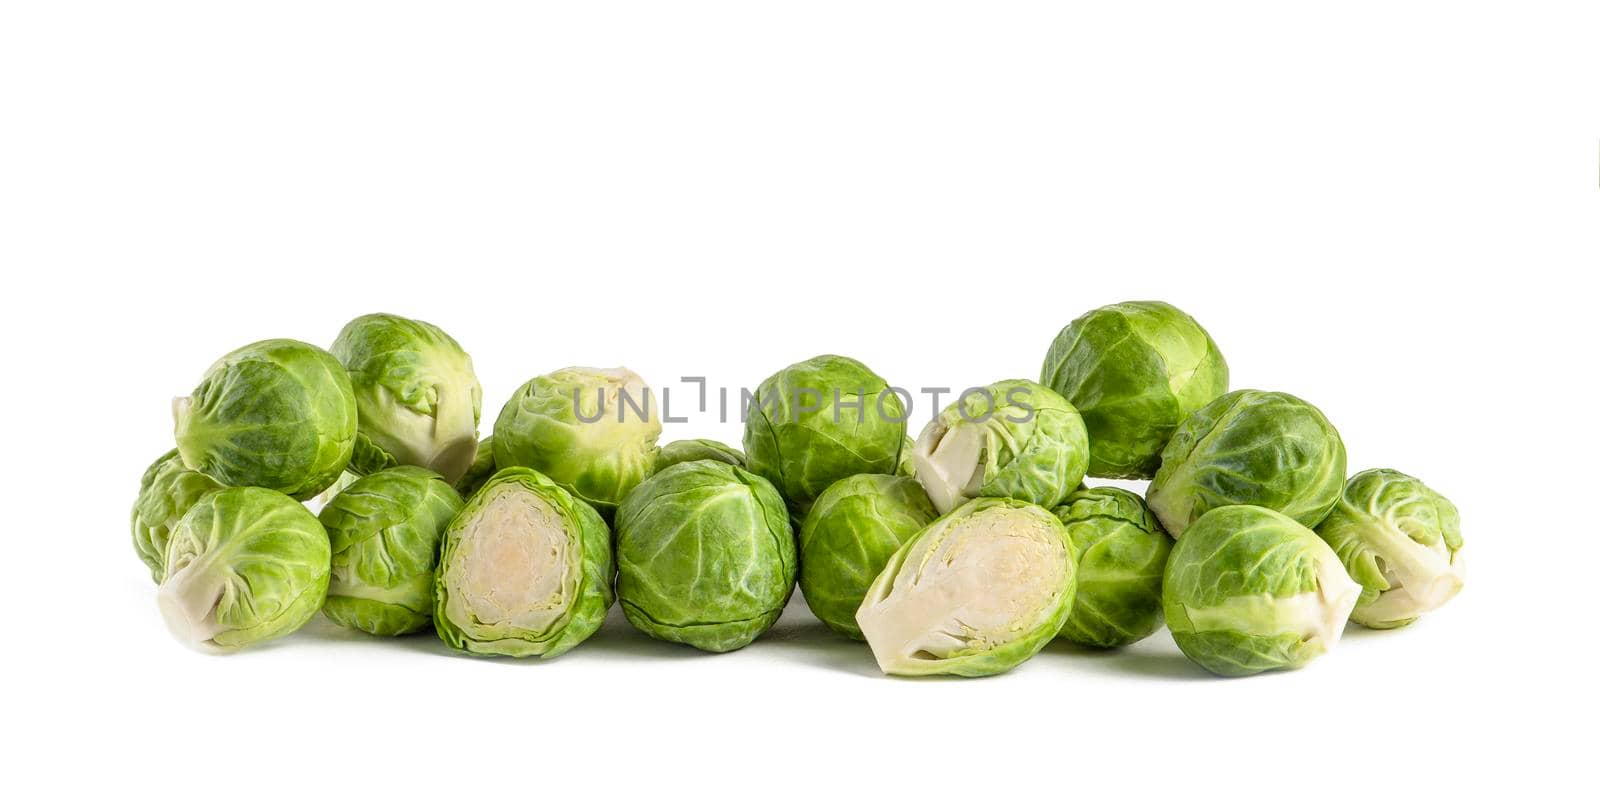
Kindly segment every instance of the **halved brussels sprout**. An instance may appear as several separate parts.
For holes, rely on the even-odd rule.
[[[1214,508],[1231,505],[1254,505],[1282,512],[1306,527],[1322,522],[1338,498],[1345,479],[1346,452],[1338,432],[1317,408],[1289,394],[1240,389],[1217,399],[1181,423],[1163,452],[1161,465],[1146,494],[1149,505],[1170,535],[1180,538],[1194,521]]]
[[[433,324],[389,314],[369,314],[350,321],[340,332],[329,351],[348,371],[357,404],[362,455],[354,461],[358,473],[398,465],[427,467],[451,482],[459,479],[474,459],[482,392],[470,358],[454,339]]]
[[[803,516],[817,496],[831,484],[849,475],[866,473],[889,474],[895,471],[905,433],[907,413],[901,398],[886,381],[860,362],[844,356],[823,355],[785,367],[761,383],[750,403],[743,440],[750,470],[770,481],[780,491],[796,516]]]
[[[139,492],[131,513],[132,538],[136,552],[149,569],[153,580],[159,584],[165,573],[166,550],[172,529],[183,515],[205,494],[221,489],[222,485],[207,476],[184,467],[176,449],[169,451],[150,465],[142,476]]]
[[[975,498],[917,533],[897,551],[873,583],[857,613],[857,622],[884,673],[899,675],[949,674],[973,677],[1006,672],[1033,656],[1059,632],[1072,607],[1077,582],[1074,555],[1062,523],[1046,509],[1011,498]]]
[[[1181,651],[1198,665],[1221,676],[1246,676],[1268,670],[1298,668],[1335,647],[1360,594],[1360,587],[1348,576],[1333,551],[1308,528],[1282,513],[1254,506],[1235,505],[1215,509],[1204,514],[1173,547],[1164,575],[1163,602],[1167,623]]]
[[[805,518],[799,534],[800,571],[799,583],[804,599],[816,617],[834,631],[858,640],[864,638],[854,618],[871,584],[900,546],[937,517],[937,512],[919,484],[912,477],[860,474],[837,481],[820,495]]]
[[[711,460],[729,464],[743,468],[747,466],[744,454],[738,449],[710,439],[692,439],[671,442],[661,448],[657,460],[657,472],[680,463],[699,460]]]
[[[1152,635],[1161,625],[1162,577],[1173,545],[1141,498],[1131,492],[1115,487],[1099,487],[1075,492],[1053,511],[1063,521],[1078,558],[1077,591],[1073,609],[1059,635],[1078,644],[1102,648],[1122,647]]]
[[[359,478],[332,499],[319,516],[331,543],[331,576],[323,613],[336,623],[378,636],[396,636],[429,627],[433,611],[435,567],[442,532],[462,506],[460,497],[436,472],[404,465]]]
[[[1008,497],[1049,507],[1059,503],[1083,480],[1089,457],[1087,434],[1079,413],[1055,391],[1027,380],[1007,380],[967,393],[946,408],[923,429],[913,452],[914,471],[937,509],[945,513],[974,497]]]
[[[1415,478],[1389,468],[1364,471],[1351,478],[1332,512],[1315,530],[1331,546],[1352,577],[1362,585],[1362,595],[1350,619],[1368,628],[1385,629],[1401,627],[1415,621],[1420,615],[1441,607],[1461,590],[1465,581],[1458,510],[1451,502]]]
[[[598,629],[613,599],[612,583],[614,574],[610,532],[596,511],[541,474],[528,468],[513,467],[500,470],[466,502],[444,533],[437,572],[434,617],[437,633],[451,647],[471,654],[556,657],[582,642]]]
[[[497,467],[526,467],[537,470],[609,518],[624,497],[655,470],[661,424],[653,393],[638,375],[624,368],[608,369],[571,367],[532,379],[521,387],[503,407],[494,428],[494,457]]]
[[[164,576],[156,597],[166,624],[175,637],[191,647],[227,651],[292,633],[313,616],[324,602],[330,575],[330,551],[328,535],[312,512],[282,493],[257,487],[223,488],[202,496],[174,527],[167,550]]]
[[[334,482],[350,461],[356,435],[356,405],[349,379],[339,362],[318,347],[293,340],[276,339],[257,342],[235,350],[213,364],[190,396],[173,400],[176,443],[184,465],[229,486],[251,486],[279,490],[299,500],[310,499]]]
[[[476,454],[472,463],[460,479],[455,482],[454,487],[462,499],[470,498],[497,470],[493,449],[493,437],[489,436],[478,442]]]
[[[617,513],[618,596],[628,622],[656,639],[687,644],[713,653],[743,648],[763,633],[779,618],[796,582],[796,551],[794,537],[783,499],[768,481],[743,469],[716,461],[700,460],[673,465],[641,484],[623,503]]]
[[[1138,301],[1115,304],[1088,312],[1060,330],[1045,358],[1040,381],[1059,393],[1079,410],[1087,427],[1090,450],[1089,475],[1103,478],[1148,479],[1154,475],[1160,463],[1160,454],[1176,427],[1193,413],[1228,390],[1228,367],[1212,338],[1192,317],[1164,302]]]

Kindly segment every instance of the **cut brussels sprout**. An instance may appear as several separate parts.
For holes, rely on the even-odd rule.
[[[1060,636],[1089,647],[1114,648],[1137,642],[1155,632],[1161,625],[1162,577],[1173,544],[1141,498],[1129,491],[1112,487],[1077,490],[1053,511],[1063,522],[1078,558],[1076,600]]]
[[[359,457],[352,462],[358,473],[398,465],[424,466],[454,483],[465,472],[475,455],[482,392],[470,358],[454,339],[433,324],[388,314],[369,314],[352,320],[339,333],[330,350],[349,373],[358,410]]]
[[[1379,469],[1361,472],[1350,479],[1332,513],[1315,529],[1339,557],[1351,576],[1362,586],[1362,594],[1350,619],[1368,628],[1385,629],[1406,626],[1425,613],[1441,607],[1463,588],[1464,574],[1459,516],[1455,505],[1417,479],[1395,470]]]
[[[1155,474],[1162,450],[1179,423],[1228,390],[1228,367],[1212,338],[1193,318],[1167,303],[1136,301],[1116,304],[1093,310],[1073,321],[1058,334],[1046,355],[1040,381],[1065,397],[1082,414],[1090,444],[1089,475],[1106,478],[1147,479]]]
[[[926,493],[912,477],[860,474],[837,481],[820,495],[805,518],[799,534],[800,569],[799,583],[804,599],[816,617],[834,631],[858,640],[864,638],[854,618],[871,584],[900,546],[938,516]]]
[[[1222,676],[1245,676],[1268,670],[1298,668],[1335,647],[1360,594],[1360,587],[1350,578],[1332,550],[1308,528],[1282,513],[1254,506],[1235,505],[1208,511],[1177,541],[1168,560],[1163,587],[1163,605],[1169,628],[1182,652],[1201,667]]]
[[[780,491],[796,516],[803,516],[817,496],[835,481],[858,473],[890,474],[895,471],[905,434],[906,412],[900,395],[891,390],[886,381],[860,362],[843,356],[823,355],[784,368],[761,383],[749,405],[743,443],[751,471],[767,479]]]
[[[164,578],[157,593],[159,607],[169,629],[178,640],[200,649],[227,651],[289,634],[309,620],[323,604],[329,580],[330,550],[327,532],[309,510],[282,493],[262,488],[224,488],[202,496],[174,527],[167,549]]]
[[[1314,526],[1325,518],[1338,498],[1345,478],[1346,452],[1339,434],[1317,407],[1285,393],[1239,390],[1220,397],[1180,424],[1163,452],[1162,463],[1147,493],[1148,504],[1171,535],[1179,538],[1194,521],[1212,509],[1230,505],[1255,505],[1284,513],[1305,526]]]
[[[331,500],[318,517],[331,540],[331,576],[322,612],[335,623],[378,636],[395,636],[424,629],[431,623],[438,544],[443,530],[462,506],[459,495],[437,473],[417,467],[401,466],[360,478]]]
[[[662,470],[680,463],[699,460],[711,460],[742,467],[747,466],[744,454],[738,449],[710,439],[691,439],[672,442],[662,447],[657,458],[657,471]]]
[[[964,505],[918,532],[898,550],[872,584],[856,616],[857,622],[884,673],[899,675],[949,674],[972,677],[1002,673],[1029,659],[1057,634],[1072,608],[1076,585],[1074,556],[1061,521],[1044,508],[1008,498],[979,498]]]
[[[1039,384],[1023,380],[1005,380],[966,394],[944,410],[923,429],[912,452],[916,475],[937,509],[944,513],[975,497],[1008,497],[1049,507],[1058,504],[1083,480],[1089,457],[1087,434],[1079,413],[1057,393]]]
[[[285,339],[259,341],[231,352],[213,365],[190,396],[173,400],[177,446],[184,465],[229,486],[251,486],[278,490],[300,500],[310,499],[334,482],[350,461],[356,434],[356,404],[347,374],[330,354],[312,345]]]
[[[474,460],[465,473],[453,486],[463,499],[468,498],[493,476],[497,469],[493,449],[493,437],[489,436],[479,442]]]
[[[796,551],[794,536],[782,497],[768,481],[737,466],[701,459],[672,466],[641,484],[623,503],[617,514],[618,596],[627,620],[637,629],[657,639],[687,644],[709,652],[724,652],[744,647],[771,627],[781,613],[796,583]]]
[[[504,406],[494,428],[494,457],[497,467],[527,467],[540,472],[609,518],[624,497],[655,470],[661,424],[652,392],[639,376],[629,370],[571,367],[532,379],[521,387]]]
[[[153,580],[159,584],[164,576],[167,545],[173,528],[185,513],[207,493],[223,488],[220,484],[205,475],[186,468],[175,449],[166,453],[149,466],[142,477],[139,492],[131,513],[132,538],[136,552],[149,569]]]
[[[598,629],[612,602],[613,563],[610,532],[596,511],[540,473],[523,467],[502,468],[472,496],[445,530],[437,573],[434,618],[437,633],[451,647],[471,654],[556,657],[582,642]]]

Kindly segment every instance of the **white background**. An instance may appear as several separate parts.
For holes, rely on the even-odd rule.
[[[1033,796],[1390,795],[1460,786],[1574,793],[1594,746],[1594,288],[1600,257],[1600,31],[1592,4],[1343,2],[1029,4],[696,2],[528,4],[9,3],[0,14],[0,263],[4,288],[8,638],[3,719],[10,797],[79,790],[211,796],[668,794]],[[1141,297],[1166,299],[1196,315],[1223,347],[1237,386],[1292,391],[1318,404],[1344,433],[1352,469],[1391,465],[1423,477],[1462,507],[1469,557],[1468,588],[1451,606],[1405,631],[1351,631],[1339,650],[1296,673],[1216,680],[1184,661],[1165,632],[1113,656],[1054,646],[1009,675],[977,681],[885,679],[863,648],[828,636],[798,601],[773,632],[742,652],[714,657],[644,639],[618,620],[552,663],[453,658],[430,636],[390,643],[343,633],[320,620],[280,643],[226,658],[193,654],[167,637],[126,527],[140,471],[171,444],[168,398],[188,391],[215,356],[254,339],[287,335],[326,345],[347,318],[377,309],[425,318],[450,330],[474,355],[485,390],[485,427],[522,380],[564,365],[628,365],[659,386],[691,374],[736,388],[818,352],[851,353],[898,384],[963,386],[1035,374],[1054,332],[1089,307]],[[666,434],[739,440],[740,426],[701,417]]]

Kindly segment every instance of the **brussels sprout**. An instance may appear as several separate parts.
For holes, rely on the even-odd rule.
[[[1284,513],[1307,527],[1323,520],[1337,500],[1344,480],[1347,454],[1339,434],[1320,411],[1308,403],[1285,393],[1239,390],[1220,397],[1183,422],[1162,453],[1162,463],[1147,493],[1148,504],[1172,536],[1179,538],[1192,523],[1211,509],[1231,505],[1255,505]]]
[[[527,468],[513,467],[500,470],[467,501],[444,532],[437,574],[434,619],[437,633],[451,647],[471,654],[556,657],[582,642],[599,628],[613,600],[614,565],[609,530],[596,511],[541,474]]]
[[[1361,588],[1349,578],[1334,552],[1308,528],[1284,514],[1260,507],[1238,505],[1212,509],[1195,522],[1173,548],[1164,574],[1163,603],[1167,623],[1181,651],[1201,667],[1222,676],[1244,676],[1268,670],[1300,667],[1334,647],[1359,596]]]
[[[461,498],[469,498],[486,482],[493,476],[497,469],[493,451],[493,437],[491,436],[478,442],[475,458],[461,478],[455,482],[454,486]]]
[[[893,474],[905,434],[906,411],[899,394],[891,390],[886,381],[857,360],[835,355],[823,355],[784,368],[761,383],[750,403],[743,442],[751,470],[776,485],[796,515],[801,517],[821,492],[841,478],[860,473]]]
[[[712,460],[741,467],[747,467],[745,456],[740,450],[710,439],[692,439],[672,442],[662,447],[658,455],[656,467],[658,471],[680,463],[698,460]]]
[[[1378,469],[1361,472],[1351,478],[1332,512],[1315,530],[1332,548],[1351,575],[1363,588],[1351,620],[1368,628],[1385,629],[1406,626],[1422,614],[1441,607],[1463,588],[1464,577],[1459,516],[1455,505],[1417,479],[1394,470]]]
[[[169,629],[177,639],[193,647],[226,651],[289,634],[309,620],[323,604],[330,578],[330,549],[328,535],[311,511],[282,493],[260,487],[223,488],[202,496],[174,527],[168,544],[164,578],[157,593],[159,607]]]
[[[481,404],[481,390],[470,358],[454,339],[433,324],[388,314],[371,314],[352,319],[340,332],[329,350],[349,373],[358,410],[359,457],[353,463],[358,472],[398,465],[414,465],[434,470],[451,483],[460,478],[471,463],[476,451],[477,427]]]
[[[441,532],[463,505],[458,494],[436,472],[404,465],[362,477],[332,499],[319,516],[331,542],[331,576],[322,612],[335,623],[379,636],[394,636],[421,630],[430,624],[433,606],[435,568]]]
[[[1120,647],[1139,641],[1156,631],[1161,625],[1161,589],[1163,573],[1173,544],[1139,496],[1128,491],[1111,487],[1078,490],[1053,511],[1064,524],[1078,558],[1077,591],[1073,609],[1059,635],[1078,644],[1102,648]]]
[[[231,352],[213,365],[190,396],[173,400],[177,446],[184,465],[229,486],[253,486],[281,491],[299,500],[310,499],[334,482],[350,460],[356,433],[356,406],[348,375],[330,354],[312,345],[285,339],[259,341]]]
[[[1087,434],[1079,413],[1056,392],[1028,380],[1005,380],[976,391],[970,391],[942,411],[922,430],[913,453],[916,475],[936,507],[944,514],[974,496],[1008,497],[1049,507],[1059,503],[1083,480],[1089,457]]]
[[[1081,412],[1091,446],[1088,475],[1106,478],[1149,479],[1160,464],[1160,453],[1178,424],[1227,390],[1229,368],[1212,339],[1193,318],[1167,303],[1142,301],[1110,305],[1084,314],[1059,332],[1045,357],[1040,382],[1060,393]]]
[[[504,406],[494,427],[494,460],[499,468],[519,466],[535,469],[609,518],[623,498],[654,471],[661,425],[651,389],[630,370],[571,367],[535,378],[523,385]]]
[[[1072,607],[1077,582],[1074,555],[1062,523],[1046,509],[1011,498],[975,498],[932,523],[902,545],[872,584],[855,617],[882,671],[892,675],[950,674],[973,677],[1005,672],[1027,660],[1058,634]]]
[[[176,449],[167,452],[149,466],[142,476],[139,492],[131,513],[132,538],[136,552],[149,569],[153,580],[159,584],[164,576],[167,545],[172,529],[183,515],[204,495],[223,487],[209,477],[184,467]]]
[[[894,474],[905,477],[916,477],[916,472],[913,454],[915,447],[915,441],[909,436],[905,436],[903,441],[897,462]]]
[[[832,630],[857,640],[864,638],[854,618],[872,582],[902,544],[938,516],[922,487],[913,478],[884,475],[860,474],[837,481],[820,495],[804,519],[799,536],[800,569],[799,584],[805,601],[816,617]]]
[[[617,513],[618,596],[627,620],[637,629],[657,639],[687,644],[711,652],[725,652],[746,646],[772,626],[782,612],[796,582],[796,551],[794,536],[782,498],[768,481],[737,466],[701,459],[672,466],[641,484],[623,503]]]

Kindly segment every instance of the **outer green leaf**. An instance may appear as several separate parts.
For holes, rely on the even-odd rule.
[[[350,461],[355,439],[357,416],[354,396],[346,372],[330,354],[312,345],[284,338],[253,343],[229,353],[212,366],[190,396],[174,400],[175,436],[184,465],[229,486],[253,486],[278,490],[300,500],[310,499],[335,481]]]
[[[331,577],[323,613],[336,623],[379,636],[394,636],[429,628],[433,611],[435,568],[442,531],[462,507],[460,497],[439,475],[423,468],[404,466],[361,477],[332,499],[318,517],[329,534],[332,551]]]
[[[167,552],[164,578],[158,592],[159,605],[170,630],[179,640],[196,647],[226,651],[282,636],[299,628],[318,611],[326,595],[330,569],[330,550],[327,532],[305,507],[279,492],[258,488],[223,488],[202,496],[173,529]]]
[[[660,471],[680,463],[698,460],[713,460],[741,467],[747,467],[746,458],[741,450],[710,439],[691,439],[672,442],[662,447],[658,455],[656,469]]]
[[[843,478],[823,492],[806,516],[799,535],[800,555],[799,585],[810,609],[827,627],[852,639],[864,639],[854,617],[874,579],[904,542],[934,520],[938,514],[920,485],[912,478],[883,475],[863,474]]]
[[[1091,447],[1088,475],[1109,478],[1151,478],[1159,467],[1161,451],[1181,421],[1228,390],[1228,366],[1212,338],[1191,316],[1163,302],[1135,301],[1106,306],[1079,317],[1057,334],[1044,360],[1040,381],[1064,396],[1083,416]]]
[[[1229,505],[1255,505],[1285,513],[1303,525],[1314,526],[1325,518],[1338,498],[1345,477],[1346,451],[1338,432],[1317,408],[1289,394],[1239,389],[1217,399],[1183,422],[1162,453],[1162,464],[1146,494],[1149,504],[1167,531],[1177,538],[1206,511]]]
[[[449,646],[470,654],[555,657],[584,641],[598,629],[613,599],[614,568],[610,532],[596,511],[542,474],[528,468],[512,467],[500,470],[464,504],[444,533],[436,581],[435,628]]]
[[[1064,527],[1056,517],[1041,507],[1008,498],[982,498],[969,502],[930,524],[902,545],[874,581],[857,614],[858,623],[884,673],[900,675],[949,674],[974,677],[1006,672],[1033,656],[1059,632],[1072,607],[1077,583],[1074,556]]]
[[[617,513],[618,593],[626,618],[638,629],[655,638],[718,653],[741,648],[770,628],[780,615],[795,585],[797,550],[782,496],[765,479],[735,466],[705,459],[673,465],[640,485],[624,502]]]

